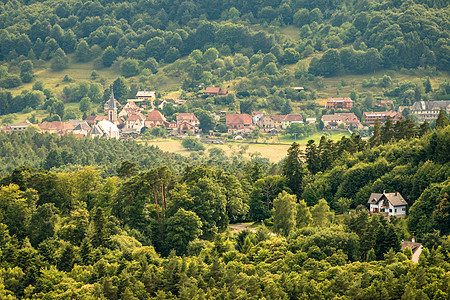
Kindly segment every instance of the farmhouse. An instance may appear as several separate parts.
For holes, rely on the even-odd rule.
[[[393,193],[387,193],[383,192],[382,194],[378,193],[372,193],[368,201],[369,207],[369,212],[372,214],[379,214],[377,213],[383,214],[387,216],[393,216],[403,218],[406,216],[406,208],[408,204],[405,199],[401,195],[401,194],[397,192]]]
[[[226,117],[226,125],[228,129],[228,133],[231,134],[241,133],[248,132],[252,131],[252,118],[250,115],[246,114],[228,114]]]
[[[151,111],[145,120],[145,126],[149,128],[160,127],[164,126],[168,127],[165,124],[167,123],[166,119],[159,111],[153,110],[155,111]]]
[[[273,119],[269,116],[267,115],[263,115],[259,120],[257,123],[257,126],[263,130],[264,132],[268,132],[269,130],[274,128],[275,126]]]
[[[196,116],[192,113],[180,113],[177,117],[177,124],[178,132],[181,133],[185,133],[189,131],[191,132],[195,132],[197,130],[200,123]]]

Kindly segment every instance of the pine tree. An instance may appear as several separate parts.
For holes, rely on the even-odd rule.
[[[303,178],[306,172],[302,160],[303,154],[298,143],[294,142],[288,150],[288,153],[282,164],[282,173],[287,179],[287,185],[296,196],[300,200],[303,189]]]
[[[446,115],[445,111],[442,109],[441,108],[437,119],[436,122],[435,128],[440,129],[440,128],[444,128],[449,125],[449,120]]]
[[[107,222],[103,212],[103,209],[99,207],[96,211],[93,221],[94,233],[93,231],[92,242],[93,247],[97,247],[105,245],[106,239],[107,241],[106,222]]]

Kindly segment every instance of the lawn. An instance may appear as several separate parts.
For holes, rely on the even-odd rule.
[[[240,151],[244,152],[244,157],[251,159],[251,155],[260,155],[261,157],[269,159],[271,162],[276,163],[285,157],[290,146],[290,144],[281,144],[277,145],[260,143],[257,144],[240,141],[238,142],[232,142],[222,145],[216,145],[204,144],[206,152],[211,148],[218,148],[223,149],[228,156],[239,153]],[[176,153],[186,156],[190,155],[191,151],[187,151],[181,144],[181,140],[157,139],[158,140],[142,141],[140,142],[150,145],[158,146],[161,150],[169,152]]]

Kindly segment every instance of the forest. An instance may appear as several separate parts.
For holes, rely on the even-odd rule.
[[[114,89],[116,97],[122,102],[134,97],[138,89],[158,89],[162,93],[175,89],[166,87],[167,82],[175,82],[176,88],[188,93],[197,91],[199,85],[231,85],[233,93],[228,96],[189,102],[189,108],[222,109],[244,113],[260,110],[293,112],[291,102],[300,103],[302,114],[314,118],[321,112],[315,101],[324,87],[323,78],[332,76],[370,74],[378,71],[386,73],[379,78],[372,77],[360,87],[353,87],[351,98],[360,105],[352,111],[360,118],[363,110],[374,109],[371,87],[379,87],[376,97],[394,98],[395,105],[411,105],[414,101],[447,99],[450,89],[448,81],[440,80],[432,87],[429,80],[450,70],[449,6],[443,0],[411,1],[378,0],[362,1],[306,1],[300,0],[278,1],[203,1],[7,1],[0,4],[0,88],[0,116],[39,109],[47,110],[53,120],[79,118],[90,111],[86,107],[106,102],[109,93],[109,82],[95,71],[108,70],[115,75]],[[56,72],[88,61],[93,65],[86,72],[92,73],[89,82],[73,82],[69,73],[54,85],[35,78],[39,71],[50,69]],[[395,79],[396,71],[418,70],[423,73],[414,76],[429,78],[424,84]],[[279,28],[294,28],[296,37],[291,39],[278,32]],[[80,110],[63,110],[66,103],[80,103]],[[306,91],[294,93],[289,86],[304,86]],[[343,81],[336,88],[336,93],[351,83]]]
[[[412,299],[447,299],[450,292],[450,208],[448,200],[450,189],[450,121],[442,114],[434,129],[401,125],[378,124],[379,130],[368,142],[356,135],[334,142],[323,137],[318,146],[311,140],[304,154],[296,143],[292,144],[285,159],[278,164],[230,159],[218,164],[168,156],[153,149],[144,150],[130,142],[46,135],[27,131],[2,136],[2,143],[24,149],[20,161],[26,164],[28,155],[43,157],[33,166],[19,166],[10,171],[4,170],[0,180],[0,295],[2,299],[294,299],[302,298]],[[407,218],[400,219],[368,214],[366,205],[370,192],[399,191],[409,204]],[[412,262],[410,247],[400,252],[400,242],[413,237],[422,242],[424,248],[417,264]],[[64,149],[68,138],[78,149],[73,152],[74,167],[50,165],[51,159],[71,157]],[[228,224],[245,221],[257,224],[255,230],[229,231]],[[96,168],[83,163],[89,152],[93,160],[103,151],[118,153],[96,161]],[[131,160],[123,148],[125,144],[148,159]],[[109,159],[120,159],[121,163],[112,168]],[[149,165],[152,154],[160,158]],[[177,162],[180,168],[168,168]]]

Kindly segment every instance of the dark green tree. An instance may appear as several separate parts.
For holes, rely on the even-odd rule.
[[[438,117],[436,121],[436,122],[435,128],[442,129],[440,128],[444,128],[450,124],[450,122],[446,115],[445,111],[442,109],[440,109]]]
[[[53,57],[51,60],[51,69],[54,71],[58,71],[63,70],[67,68],[69,63],[68,59],[64,51],[60,48],[58,48],[53,56]]]
[[[170,249],[175,249],[179,255],[186,254],[187,245],[202,234],[202,223],[199,217],[195,213],[191,211],[187,211],[180,207],[177,212],[173,216],[168,219],[166,224],[167,228],[167,232],[166,235],[168,247]]]
[[[298,143],[294,142],[288,150],[287,157],[283,160],[281,170],[282,168],[282,173],[287,179],[287,185],[291,190],[297,197],[299,199],[301,199],[301,195],[303,191],[303,178],[306,174],[306,171],[302,161],[303,157],[303,153]]]
[[[117,54],[113,47],[109,46],[105,49],[105,50],[101,58],[104,66],[106,67],[110,67],[114,62],[117,58]]]
[[[92,54],[89,46],[87,42],[83,39],[77,45],[75,51],[75,57],[77,61],[82,62],[86,62],[91,60],[92,58]]]

